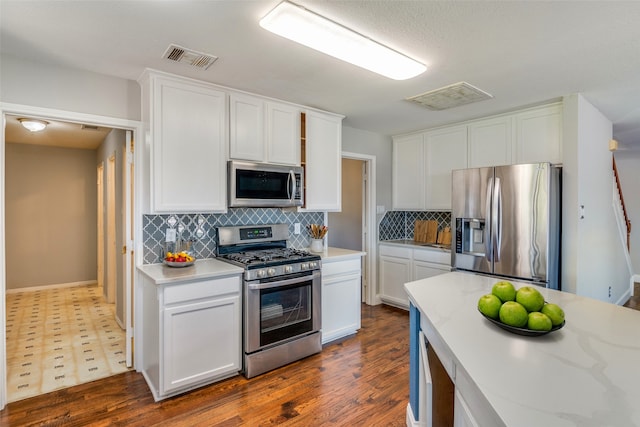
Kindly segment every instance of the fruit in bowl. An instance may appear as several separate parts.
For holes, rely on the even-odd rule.
[[[546,302],[543,296],[535,287],[527,286],[516,289],[510,282],[502,281],[493,285],[491,294],[483,295],[478,301],[477,308],[488,320],[507,330],[518,334],[531,336],[540,335],[563,328],[565,320],[564,311],[558,305]]]
[[[195,258],[190,255],[186,252],[182,251],[177,253],[167,252],[165,256],[165,261],[168,262],[191,262],[195,261]]]

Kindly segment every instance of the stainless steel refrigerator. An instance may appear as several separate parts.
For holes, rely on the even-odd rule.
[[[559,289],[561,206],[561,168],[547,163],[539,163],[456,170],[452,171],[452,224],[455,228],[455,238],[451,249],[453,269],[475,272],[527,281],[554,289]]]

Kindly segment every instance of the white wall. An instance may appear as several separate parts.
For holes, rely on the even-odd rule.
[[[629,289],[629,276],[624,255],[624,246],[618,236],[612,203],[613,198],[612,181],[611,154],[608,150],[608,143],[612,135],[612,123],[605,117],[580,94],[566,96],[564,100],[563,171],[563,230],[562,245],[563,254],[562,289],[571,292],[609,302],[624,303],[625,295]],[[581,206],[584,206],[584,217],[581,216]]]
[[[76,69],[31,62],[3,54],[0,60],[0,102],[19,104],[133,120],[140,120],[141,110],[140,88],[137,82]]]
[[[637,172],[640,165],[640,150],[630,150],[626,151],[620,150],[615,153],[616,162],[620,178],[623,195],[628,215],[631,222],[630,249],[630,255],[634,269],[634,273],[640,274],[640,174]]]
[[[96,281],[96,179],[95,152],[90,150],[50,147],[26,144],[6,144],[6,166],[5,173],[6,187],[5,202],[6,252],[6,289],[13,289]]]
[[[391,137],[371,132],[344,126],[342,127],[342,151],[376,156],[376,201],[377,205],[383,205],[387,210],[391,210],[391,202],[392,154],[392,141]],[[377,214],[378,223],[384,214]]]

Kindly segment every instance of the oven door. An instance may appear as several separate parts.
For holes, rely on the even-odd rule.
[[[321,275],[320,270],[310,272],[307,272],[247,282],[244,309],[244,345],[245,353],[250,353],[277,345],[308,334],[321,331]]]

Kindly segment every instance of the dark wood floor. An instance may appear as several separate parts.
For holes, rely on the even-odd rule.
[[[632,308],[638,310],[640,310],[640,283],[635,283],[634,286],[634,296],[633,296],[623,305],[626,307]]]
[[[130,372],[9,404],[0,414],[0,426],[268,426],[273,425],[296,426],[404,426],[409,387],[408,374],[408,312],[384,306],[371,307],[363,305],[362,328],[357,335],[326,346],[321,353],[249,380],[239,376],[155,404],[141,373]]]

